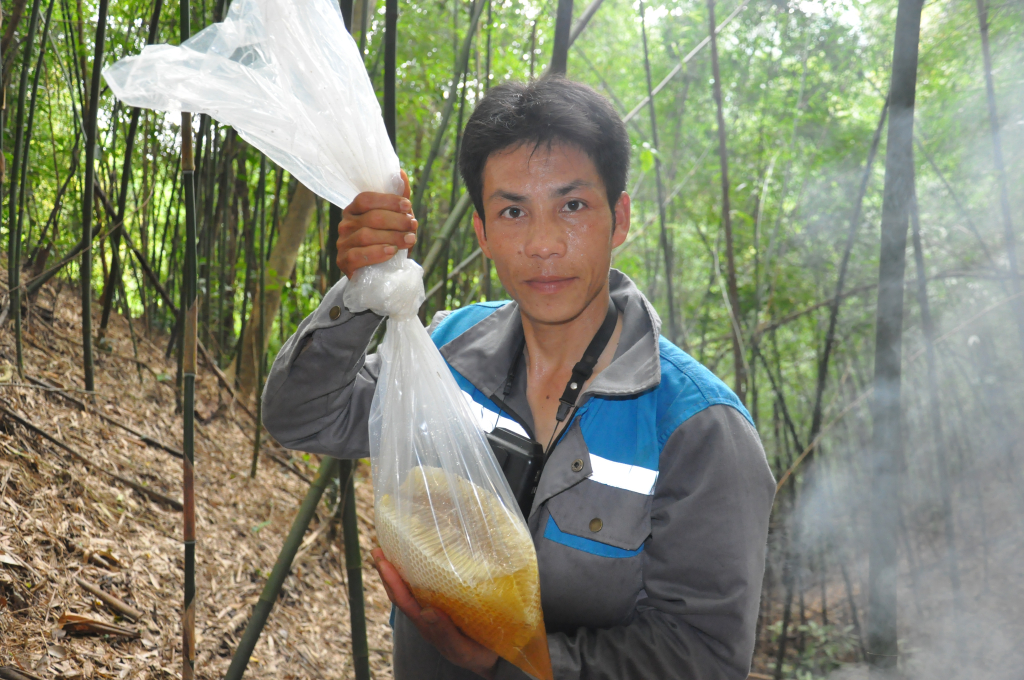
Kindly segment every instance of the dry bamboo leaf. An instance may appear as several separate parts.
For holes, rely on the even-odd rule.
[[[58,627],[71,635],[109,635],[136,638],[141,637],[137,631],[102,621],[74,614],[66,613],[58,621]]]
[[[0,564],[17,567],[27,570],[30,570],[29,566],[17,556],[0,549]]]

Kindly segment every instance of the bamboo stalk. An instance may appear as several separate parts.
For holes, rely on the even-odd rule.
[[[17,231],[18,236],[17,243],[19,265],[15,272],[20,281],[21,259],[22,261],[23,222],[26,210],[27,194],[26,187],[30,156],[29,151],[31,141],[33,134],[34,120],[38,98],[40,76],[43,71],[46,51],[46,37],[49,32],[55,0],[50,0],[47,10],[40,42],[40,47],[33,75],[33,82],[31,88],[31,101],[25,133],[24,150],[24,156],[21,163],[21,178],[19,184]],[[16,334],[16,350],[18,357],[17,367],[23,378],[21,319],[20,314],[15,319]],[[43,231],[39,237],[43,239]]]
[[[81,283],[83,352],[85,390],[93,391],[95,387],[92,342],[92,287],[91,283],[92,271],[92,250],[89,246],[92,238],[93,199],[94,193],[92,188],[95,180],[95,156],[98,144],[97,133],[97,120],[100,83],[103,59],[108,0],[99,0],[95,36],[95,41],[89,93],[89,104],[85,116],[86,159],[84,184],[82,241],[83,247],[80,277]]]
[[[987,103],[993,148],[993,160],[997,176],[1000,198],[1000,207],[1004,230],[1004,243],[1011,280],[1011,290],[1014,295],[1018,295],[1021,291],[1016,250],[1016,240],[1010,204],[1007,173],[1003,156],[999,117],[997,108],[992,70],[992,63],[989,42],[987,0],[976,0],[982,50]],[[1022,349],[1024,349],[1024,301],[1018,298],[1013,307]]]
[[[348,584],[353,663],[356,680],[370,680],[369,657],[362,578],[362,568],[361,553],[359,542],[354,483],[354,473],[357,461],[342,461],[339,474],[339,484],[344,495],[343,526],[346,568]]]
[[[466,191],[455,204],[451,212],[423,261],[422,265],[425,279],[429,277],[440,258],[441,253],[446,243],[451,239],[463,217],[472,205],[472,198]]]
[[[734,388],[740,401],[745,403],[747,386],[746,364],[741,342],[739,323],[742,317],[739,300],[734,252],[730,202],[730,187],[728,173],[728,162],[727,139],[723,109],[721,79],[719,66],[714,8],[715,0],[707,0],[713,80],[713,95],[716,105],[722,194],[722,211],[721,215],[722,227],[725,235],[728,300],[734,316],[733,330]]]
[[[185,205],[185,237],[181,311],[184,321],[181,347],[183,430],[183,486],[184,602],[182,621],[182,680],[193,680],[195,676],[195,615],[196,607],[195,560],[196,538],[194,483],[194,410],[197,344],[198,299],[197,294],[197,236],[194,176],[195,166],[193,154],[192,114],[184,111],[181,115],[181,163],[183,194]],[[179,37],[183,43],[190,37],[190,0],[180,0]]]
[[[486,0],[475,0],[469,25],[467,29],[450,84],[439,124],[434,136],[429,153],[422,169],[412,201],[414,215],[420,215],[424,197],[431,175],[432,167],[438,156],[457,100],[457,89],[468,64],[472,43]],[[388,124],[388,116],[393,114],[393,108],[389,115],[388,102],[388,73],[392,72],[388,67],[388,52],[385,56],[385,123]],[[394,145],[393,122],[389,128],[389,134]],[[397,3],[397,0],[390,0],[390,3]]]
[[[552,57],[548,71],[553,74],[564,76],[567,72],[567,60],[568,50],[571,43],[573,0],[558,0],[556,15],[556,20],[552,51]]]
[[[160,296],[167,308],[176,316],[179,312],[179,307],[173,303],[170,295],[150,264],[145,254],[134,245],[128,233],[124,231],[123,238],[130,251],[134,254],[146,277]],[[234,388],[202,342],[196,339],[196,348],[209,369],[213,372],[221,386],[228,391],[230,395],[240,408],[251,417],[256,417],[246,404],[238,403]],[[115,215],[114,209],[111,205],[108,198],[99,186],[95,183],[94,188],[109,216]],[[192,205],[194,210],[194,184]],[[184,192],[186,200],[188,189]]]
[[[31,58],[31,51],[38,23],[40,0],[34,0],[30,16],[28,32],[25,40],[24,53],[19,83],[18,102],[15,126],[15,139],[12,157],[12,180],[8,203],[8,230],[9,234],[8,255],[8,273],[10,297],[9,303],[14,322],[16,343],[16,360],[19,376],[23,377],[23,355],[21,337],[20,257],[21,241],[19,212],[21,192],[18,183],[23,176],[20,166],[23,161],[27,162],[27,143],[24,139],[24,129],[25,107],[28,85],[29,65]],[[26,148],[23,156],[22,151],[23,143]]]
[[[384,96],[383,115],[386,129],[392,146],[396,147],[396,98],[397,41],[398,0],[386,0],[385,9],[384,62]],[[450,117],[451,107],[454,103],[451,91],[446,110]],[[441,128],[446,127],[447,118],[443,120]],[[424,177],[429,178],[429,171]],[[414,214],[419,213],[414,208]]]
[[[482,249],[477,247],[474,251],[458,264],[446,277],[446,281],[452,280],[479,257],[482,256]],[[445,282],[439,281],[427,291],[425,300],[429,300],[433,294],[434,294],[443,286]]]
[[[956,545],[955,528],[947,453],[939,395],[938,371],[935,347],[936,331],[930,310],[924,257],[920,231],[920,219],[916,193],[914,188],[910,208],[915,267],[917,271],[917,297],[925,343],[925,353],[927,364],[928,406],[932,433],[935,439],[935,454],[938,471],[946,547],[946,559],[953,597],[952,621],[961,660],[966,660],[962,625],[963,603]]]
[[[877,298],[874,385],[871,407],[873,426],[871,462],[871,482],[869,566],[869,592],[867,636],[868,663],[880,673],[892,673],[897,666],[897,566],[899,467],[903,457],[901,426],[901,362],[906,240],[913,173],[913,132],[922,0],[899,0],[897,13],[890,90],[890,109],[887,139],[885,183],[883,196],[878,294]]]
[[[748,2],[744,1],[720,24],[715,28],[713,33],[705,38],[672,69],[653,90],[651,94],[656,95],[674,78],[679,74],[682,70],[711,40],[712,35],[717,35],[742,11],[748,6]],[[629,123],[651,100],[650,96],[643,98],[631,111],[624,116],[624,123]]]
[[[645,6],[642,0],[639,5],[647,91],[652,104],[649,108],[652,139],[655,154],[654,158],[656,181],[658,216],[660,224],[660,238],[664,259],[666,283],[666,291],[669,314],[669,341],[678,342],[679,333],[673,291],[673,253],[666,226],[666,210],[661,170],[660,151],[656,113],[654,104],[650,64],[646,31],[645,12]]]
[[[319,470],[298,511],[273,569],[268,579],[232,658],[231,663],[223,680],[241,680],[255,645],[277,598],[307,529],[328,481],[337,476],[340,460],[326,456],[322,461]]]
[[[883,105],[882,111],[870,147],[849,227],[846,241],[837,276],[835,293],[829,305],[829,319],[825,337],[824,345],[818,367],[817,383],[812,414],[811,430],[807,440],[813,441],[817,436],[821,427],[823,415],[823,398],[831,353],[835,343],[835,334],[849,262],[856,239],[856,235],[861,219],[863,204],[888,111],[889,101],[887,97]],[[918,276],[924,276],[923,270]]]
[[[265,203],[266,173],[266,156],[261,153],[259,177],[257,187],[259,219],[259,250],[258,257],[259,269],[258,296],[258,314],[252,314],[259,320],[255,332],[255,343],[253,357],[256,363],[257,382],[256,409],[254,445],[250,473],[250,478],[256,477],[262,430],[262,411],[263,373],[266,353],[264,348],[266,327],[265,313],[266,309],[265,296],[266,274],[266,207]]]
[[[131,179],[132,163],[132,155],[142,110],[139,106],[132,108],[128,133],[126,138],[117,211],[111,235],[111,265],[103,296],[103,306],[99,332],[101,336],[105,333],[109,320],[115,289],[122,280],[122,271],[120,253],[120,244],[123,224],[125,216],[128,190]],[[162,9],[163,0],[154,0],[154,7],[150,20],[146,45],[153,45],[158,38],[159,20]]]

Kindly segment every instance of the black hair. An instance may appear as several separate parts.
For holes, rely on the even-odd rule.
[[[611,210],[626,187],[630,158],[630,142],[623,122],[608,100],[588,86],[559,76],[548,76],[530,83],[511,81],[492,87],[477,105],[464,130],[459,158],[461,175],[479,216],[484,219],[483,196],[483,171],[490,154],[532,142],[536,147],[562,142],[579,148],[592,160],[603,181]]]

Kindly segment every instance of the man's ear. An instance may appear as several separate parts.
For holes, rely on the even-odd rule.
[[[613,207],[614,223],[614,230],[612,234],[612,247],[615,248],[623,244],[627,238],[630,227],[631,203],[629,195],[623,190]]]
[[[483,221],[474,209],[473,218],[473,227],[475,232],[481,249],[485,257],[492,260],[487,242],[486,235],[486,229]]]

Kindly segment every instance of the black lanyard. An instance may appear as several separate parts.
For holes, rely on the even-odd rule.
[[[617,322],[618,310],[610,300],[605,319],[586,349],[582,358],[575,365],[561,397],[556,417],[557,423],[562,423],[574,408],[584,385],[591,377],[594,369],[612,336]],[[525,350],[526,340],[524,335],[515,354],[504,385],[503,398],[507,399],[512,389],[520,358]]]

